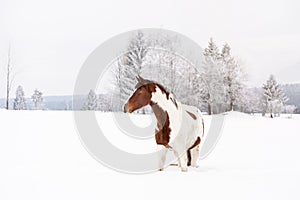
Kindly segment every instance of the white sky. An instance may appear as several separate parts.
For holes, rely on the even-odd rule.
[[[27,96],[31,94],[35,88],[42,90],[45,95],[55,95],[72,94],[75,80],[80,67],[89,54],[104,41],[117,34],[134,29],[143,28],[164,28],[179,32],[189,37],[205,48],[209,38],[213,37],[220,46],[227,41],[232,47],[234,55],[241,59],[249,74],[249,85],[261,85],[271,73],[275,75],[279,81],[287,83],[300,82],[300,53],[299,49],[300,43],[300,3],[296,0],[274,0],[270,1],[256,0],[247,1],[237,0],[228,1],[222,0],[191,1],[167,0],[158,0],[144,1],[138,0],[80,1],[72,1],[54,0],[50,1],[32,0],[0,0],[0,97],[4,96],[4,68],[6,63],[7,45],[9,39],[12,44],[12,51],[13,67],[19,72],[14,83],[13,92],[20,83],[23,87]]]

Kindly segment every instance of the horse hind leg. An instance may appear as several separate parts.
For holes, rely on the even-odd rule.
[[[192,146],[187,150],[187,154],[189,155],[189,159],[188,160],[187,165],[189,165],[193,167],[198,167],[197,163],[199,156],[199,147],[201,140],[202,139],[198,136],[196,140]]]
[[[190,151],[191,160],[190,161],[190,166],[194,167],[198,167],[197,160],[198,162],[199,155],[200,153],[199,148],[199,144],[192,149]]]
[[[187,151],[187,166],[191,166],[191,151],[189,148]]]

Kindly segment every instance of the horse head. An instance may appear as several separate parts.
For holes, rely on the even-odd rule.
[[[131,113],[138,109],[139,109],[149,104],[150,104],[152,96],[152,92],[155,92],[155,83],[151,81],[145,79],[140,76],[138,76],[136,77],[137,81],[137,84],[136,84],[134,93],[131,96],[126,103],[124,107],[124,111],[127,112]]]

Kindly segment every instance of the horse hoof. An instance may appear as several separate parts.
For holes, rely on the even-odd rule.
[[[192,165],[192,167],[197,168],[199,168],[199,165]]]
[[[187,172],[189,170],[186,168],[181,168],[182,173],[183,172]]]

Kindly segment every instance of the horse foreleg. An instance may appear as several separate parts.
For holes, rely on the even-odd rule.
[[[166,158],[167,150],[164,146],[160,145],[158,145],[158,170],[161,171],[163,170],[165,163]]]
[[[188,170],[187,165],[187,161],[188,157],[187,159],[187,153],[186,152],[182,153],[182,154],[179,158],[180,167],[182,172],[187,172]]]
[[[181,168],[181,163],[180,158],[176,159],[178,160],[178,167]]]
[[[178,161],[178,165],[181,169],[182,172],[187,172],[188,168],[187,167],[187,152],[183,150],[184,148],[180,146],[178,147],[179,146],[175,147],[177,146],[174,147],[173,145],[173,151],[175,156],[177,157]]]

